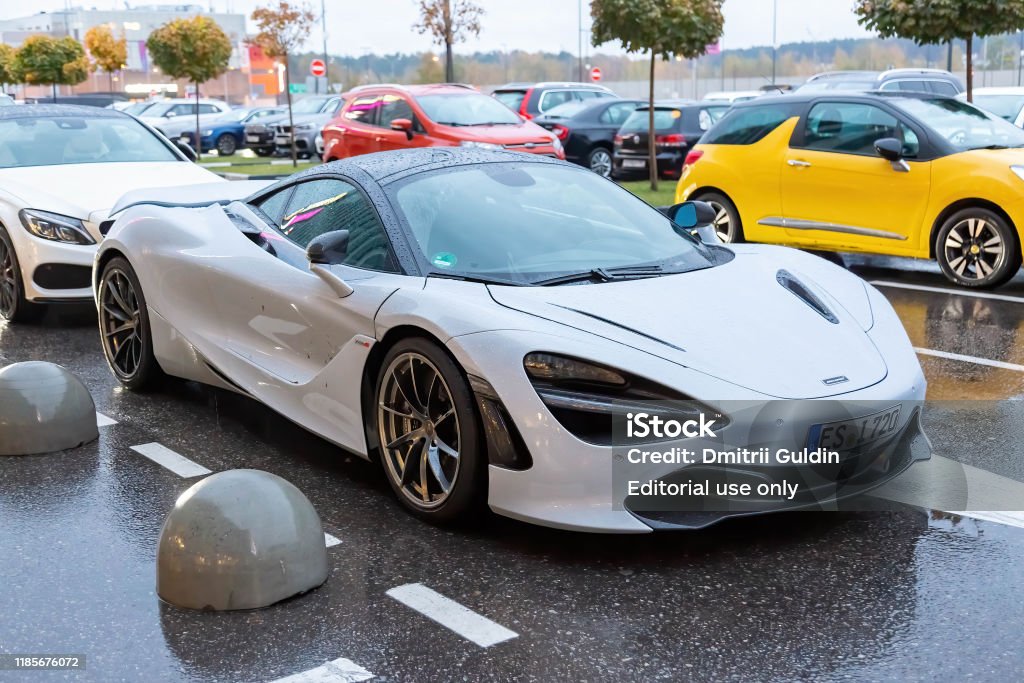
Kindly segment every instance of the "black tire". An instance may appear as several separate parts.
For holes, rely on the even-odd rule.
[[[471,519],[486,499],[486,450],[472,392],[463,372],[440,346],[424,338],[413,337],[400,341],[387,352],[376,379],[372,411],[372,431],[386,478],[399,501],[416,516],[435,524],[463,523]],[[448,450],[457,451],[457,459],[447,455]],[[441,478],[446,480],[450,487],[445,491]],[[428,385],[425,399],[422,385]],[[396,446],[397,436],[404,440]],[[435,373],[441,382],[432,380]],[[420,431],[420,436],[410,437]]]
[[[119,382],[130,390],[141,391],[152,389],[165,377],[154,356],[151,329],[145,297],[135,271],[127,260],[121,257],[116,257],[106,264],[101,274],[97,293],[99,326],[103,352],[111,371]]]
[[[587,157],[586,166],[592,171],[606,178],[611,178],[613,165],[612,152],[605,147],[598,146],[591,150]]]
[[[0,224],[0,318],[11,323],[18,323],[27,322],[38,319],[45,311],[45,306],[28,301],[25,297],[25,292],[18,258],[12,241],[5,228]]]
[[[936,258],[944,276],[952,282],[961,286],[976,289],[990,289],[1003,285],[1015,276],[1021,266],[1021,250],[1016,231],[1004,217],[988,209],[977,207],[971,207],[956,212],[947,219],[937,233],[934,246]]]
[[[237,142],[234,136],[228,133],[221,134],[214,143],[219,156],[230,156],[234,155],[237,149]]]
[[[707,202],[714,208],[720,217],[724,213],[724,217],[728,219],[728,225],[723,227],[720,219],[716,219],[716,229],[722,242],[727,243],[737,243],[745,241],[741,218],[735,205],[729,198],[718,192],[709,191],[696,194],[690,197],[691,200]]]
[[[274,149],[262,148],[252,148],[255,154],[260,157],[269,157],[274,153]]]

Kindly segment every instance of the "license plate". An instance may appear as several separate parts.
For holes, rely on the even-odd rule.
[[[289,136],[279,136],[275,138],[275,145],[290,146],[291,143]]]
[[[252,143],[259,142],[260,140],[260,136],[255,134],[251,134],[246,136],[246,141]]]
[[[642,159],[624,159],[622,164],[623,168],[646,168],[647,164],[647,161]]]
[[[900,422],[901,405],[897,405],[870,415],[841,421],[812,425],[808,438],[808,447],[837,451],[845,451],[857,448],[892,435],[897,432]]]

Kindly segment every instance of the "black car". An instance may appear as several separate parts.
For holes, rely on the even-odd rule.
[[[642,100],[602,98],[597,100],[571,102],[561,105],[534,119],[535,123],[556,134],[564,147],[567,160],[587,167],[605,177],[610,177],[612,169],[612,157],[614,138],[621,126],[639,106],[646,103]]]
[[[606,87],[591,83],[559,82],[542,82],[540,83],[510,83],[496,89],[491,95],[496,99],[525,118],[530,119],[541,115],[558,106],[575,101],[588,101],[603,98],[613,98],[617,96]]]
[[[654,122],[658,173],[660,177],[676,178],[680,176],[686,155],[708,129],[724,115],[730,106],[719,102],[666,101],[655,103]],[[634,111],[619,130],[614,139],[612,178],[625,179],[632,177],[644,177],[648,176],[649,105],[643,105]]]

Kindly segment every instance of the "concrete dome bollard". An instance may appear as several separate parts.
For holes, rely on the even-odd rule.
[[[161,599],[175,606],[192,609],[233,610],[261,608],[320,586],[328,578],[328,560],[321,522],[313,506],[301,491],[285,479],[264,471],[240,469],[213,474],[192,486],[179,497],[164,523],[157,551],[157,592]]]
[[[73,373],[58,365],[46,362],[32,361],[11,364],[0,369],[0,455],[26,455],[52,452],[74,448],[98,438],[95,404],[87,388]]]

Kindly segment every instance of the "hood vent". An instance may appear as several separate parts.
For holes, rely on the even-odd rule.
[[[810,289],[792,274],[785,270],[779,270],[776,275],[776,279],[778,283],[800,299],[820,315],[833,324],[839,324],[839,319]]]

